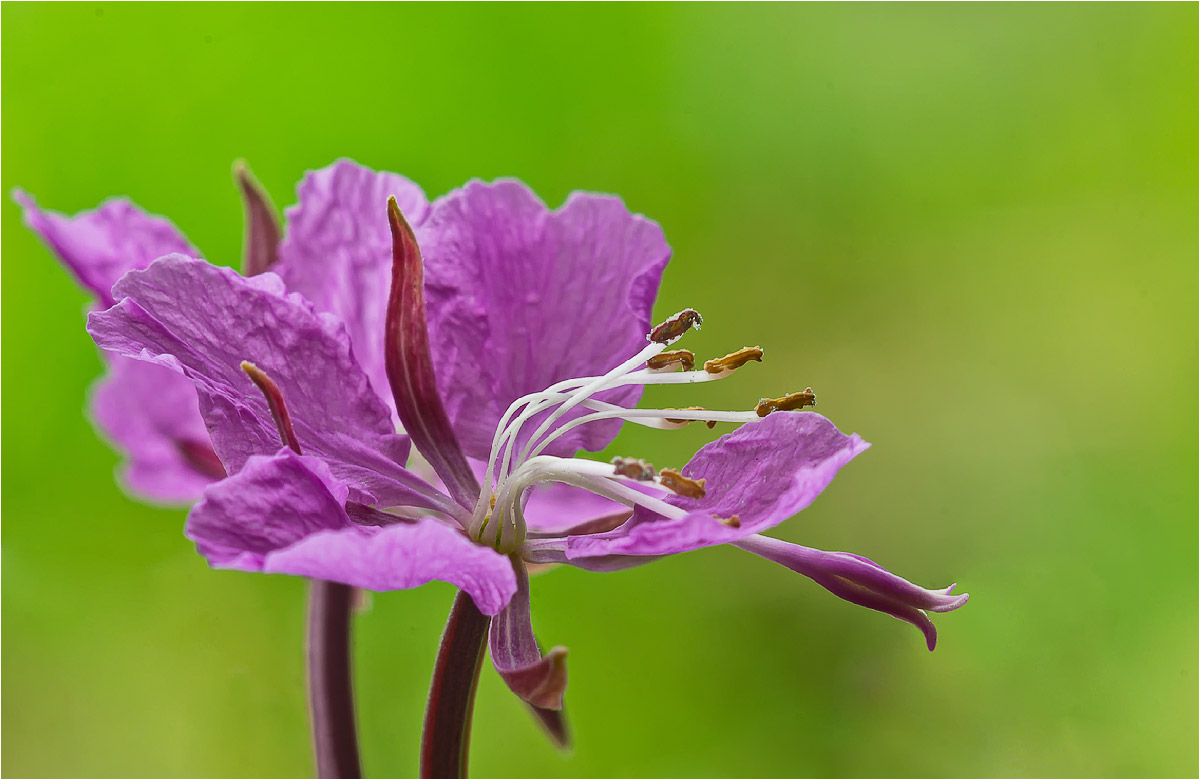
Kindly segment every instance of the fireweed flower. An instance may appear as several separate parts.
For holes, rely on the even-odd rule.
[[[250,277],[271,268],[282,276],[290,289],[305,295],[316,307],[342,317],[368,372],[380,387],[386,386],[382,363],[382,315],[391,255],[389,230],[377,206],[392,194],[418,225],[429,207],[421,187],[397,174],[373,171],[343,159],[328,167],[308,173],[298,186],[298,203],[286,211],[287,227],[284,236],[270,200],[242,163],[234,167],[246,214],[243,273]],[[190,504],[200,499],[204,486],[227,475],[211,445],[192,383],[178,372],[150,363],[107,354],[106,374],[91,390],[90,416],[102,435],[124,454],[119,481],[132,496],[152,504]],[[154,259],[174,253],[200,257],[182,232],[167,219],[146,213],[125,198],[112,198],[95,209],[70,216],[43,210],[30,195],[18,189],[13,196],[23,210],[26,224],[38,234],[84,289],[92,294],[95,309],[113,306],[112,285],[126,272],[147,267]],[[372,296],[365,291],[383,285],[384,295]],[[369,364],[370,355],[381,356],[376,365]]]
[[[208,435],[197,409],[195,390],[187,379],[167,369],[114,355],[108,357],[106,376],[93,387],[90,398],[91,416],[100,433],[127,456],[120,470],[120,480],[129,492],[150,503],[190,503],[199,498],[205,484],[224,477],[226,472],[208,442]],[[111,287],[126,271],[146,267],[159,256],[179,252],[195,256],[196,252],[178,229],[164,218],[149,215],[125,199],[112,199],[93,210],[70,217],[40,209],[33,198],[19,189],[13,196],[22,207],[27,225],[39,234],[83,288],[92,294],[94,307],[102,309],[112,306]]]
[[[363,328],[361,316],[381,313],[383,304],[368,297],[360,301],[345,291],[385,287],[390,265],[390,237],[385,216],[373,206],[392,194],[418,219],[428,208],[421,188],[399,175],[371,171],[344,159],[327,168],[309,173],[298,187],[299,203],[287,211],[288,232],[281,244],[279,221],[271,201],[243,164],[235,164],[235,176],[244,201],[246,217],[243,272],[248,277],[273,267],[297,290],[333,312],[344,312],[347,327],[368,346],[381,328]],[[198,407],[196,390],[185,376],[159,365],[108,354],[106,376],[96,384],[91,397],[91,415],[99,431],[125,455],[119,481],[133,497],[154,504],[192,503],[201,497],[204,485],[227,476],[225,467],[214,451]],[[30,196],[18,190],[14,197],[23,208],[27,224],[37,232],[103,309],[114,304],[109,288],[125,272],[146,267],[153,259],[174,252],[196,254],[180,231],[163,218],[148,215],[124,199],[109,200],[96,209],[70,217],[41,210]],[[349,662],[352,590],[339,583],[315,581],[309,591],[307,627],[308,687],[317,768],[321,776],[351,776],[359,774]]]
[[[759,535],[807,506],[867,443],[803,408],[814,401],[807,389],[734,411],[633,408],[645,385],[719,381],[763,354],[753,347],[702,363],[673,344],[701,319],[690,309],[651,329],[649,313],[669,252],[656,225],[628,213],[615,198],[577,194],[551,213],[522,184],[510,182],[474,183],[433,203],[414,233],[393,200],[389,209],[393,253],[390,294],[374,337],[287,287],[272,272],[249,278],[177,253],[127,274],[113,287],[114,306],[89,318],[89,330],[102,349],[175,370],[193,382],[215,451],[231,476],[209,486],[189,517],[187,533],[215,567],[304,575],[374,590],[404,589],[438,578],[459,586],[492,621],[489,640],[494,665],[514,693],[540,708],[560,708],[567,679],[562,648],[541,654],[530,623],[527,563],[561,563],[593,570],[614,570],[710,545],[729,543],[802,573],[837,596],[915,624],[933,649],[936,634],[926,612],[955,610],[967,595],[920,588],[855,555],[814,550]],[[633,458],[607,463],[575,455],[606,446],[624,421],[670,429],[695,421],[742,425],[704,447],[680,470],[658,470]],[[428,481],[407,466],[412,443],[439,477]],[[380,396],[382,368],[394,403]]]

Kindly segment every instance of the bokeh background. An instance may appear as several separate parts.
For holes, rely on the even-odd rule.
[[[874,443],[811,508],[778,530],[786,539],[864,554],[929,587],[956,581],[973,596],[965,610],[937,617],[942,644],[930,655],[913,628],[841,602],[795,574],[731,548],[711,549],[612,575],[558,569],[534,580],[534,616],[541,639],[571,646],[570,710],[578,744],[570,757],[549,748],[516,700],[484,669],[470,766],[477,776],[897,775],[901,776],[1197,775],[1197,6],[1193,4],[938,5],[130,5],[6,3],[2,10],[3,192],[22,185],[49,207],[72,213],[119,193],[172,218],[215,263],[238,263],[242,217],[230,163],[244,157],[283,208],[303,172],[342,156],[409,175],[435,197],[474,177],[520,176],[555,206],[573,189],[613,192],[661,223],[674,249],[656,314],[696,306],[707,324],[687,345],[704,355],[762,343],[769,359],[728,381],[658,403],[733,405],[812,384],[824,414]],[[3,206],[3,771],[7,776],[308,775],[311,771],[302,686],[302,581],[209,571],[181,534],[185,512],[133,503],[112,482],[115,455],[93,434],[82,408],[100,364],[81,322],[86,300],[5,199]],[[372,776],[414,774],[424,695],[452,588],[440,585],[376,596],[358,622],[356,654],[363,758]],[[629,431],[609,450],[678,466],[710,433],[696,425],[681,433]]]

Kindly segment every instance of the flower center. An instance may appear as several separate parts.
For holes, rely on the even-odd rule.
[[[716,411],[694,406],[682,409],[632,409],[593,398],[601,392],[630,385],[689,384],[723,379],[750,360],[761,361],[763,349],[749,346],[723,357],[705,362],[702,369],[694,370],[695,356],[687,350],[665,351],[692,327],[699,327],[703,320],[695,310],[687,309],[655,327],[647,337],[649,345],[603,375],[564,380],[539,392],[520,397],[509,407],[496,428],[480,496],[467,529],[471,538],[508,555],[526,540],[526,524],[523,511],[528,490],[540,482],[558,482],[576,486],[631,507],[642,506],[666,517],[682,517],[687,511],[663,500],[673,494],[697,499],[704,496],[704,480],[693,480],[672,469],[656,472],[647,462],[620,457],[609,463],[583,458],[563,458],[542,454],[549,445],[576,427],[601,420],[618,419],[660,429],[678,429],[693,421],[747,423],[778,409],[792,409],[816,403],[810,389],[778,400],[775,406],[763,400],[756,409],[741,411]],[[524,430],[536,415],[546,413],[542,422],[526,436]],[[590,412],[564,421],[563,417],[578,406]]]

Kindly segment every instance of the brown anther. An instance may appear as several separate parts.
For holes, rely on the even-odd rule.
[[[695,480],[682,475],[678,470],[670,469],[664,469],[659,472],[659,480],[662,485],[680,496],[695,499],[703,498],[706,494],[705,485],[706,479]]]
[[[717,520],[728,527],[736,529],[741,527],[740,517],[736,514],[726,518],[716,517]]]
[[[761,399],[758,403],[755,410],[758,417],[764,417],[775,411],[787,411],[799,409],[809,406],[815,406],[815,396],[811,387],[801,392],[794,393],[775,399]]]
[[[687,349],[680,349],[663,352],[647,360],[647,368],[654,370],[660,370],[670,368],[678,365],[685,371],[691,371],[695,365],[695,354]]]
[[[734,370],[753,360],[761,363],[764,352],[761,347],[744,347],[723,357],[706,361],[703,367],[706,372],[716,374]]]
[[[650,481],[655,477],[656,471],[650,463],[642,459],[618,456],[613,458],[611,463],[614,467],[615,474],[639,481]]]
[[[695,309],[685,309],[658,325],[648,334],[647,339],[652,342],[666,344],[674,342],[693,326],[699,329],[703,321],[701,316]]]
[[[704,422],[710,430],[715,427],[717,421],[709,420],[704,421],[688,419],[665,418],[665,422],[677,424],[684,424],[692,422]],[[691,406],[686,408],[678,409],[671,407],[667,407],[668,410],[691,411],[708,411],[704,407],[698,406]]]

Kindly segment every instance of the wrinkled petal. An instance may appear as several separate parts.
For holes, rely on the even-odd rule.
[[[388,214],[393,240],[393,262],[385,330],[385,366],[398,417],[419,451],[434,470],[453,498],[468,511],[473,510],[480,494],[480,484],[459,444],[438,392],[429,346],[423,290],[423,261],[413,232],[393,198],[388,201]]]
[[[160,259],[145,270],[130,272],[113,289],[122,300],[109,310],[91,314],[88,329],[102,348],[180,371],[193,381],[199,394],[200,408],[218,455],[232,474],[252,455],[274,452],[279,446],[278,433],[265,399],[239,366],[246,359],[257,365],[278,383],[290,409],[303,452],[327,460],[338,477],[352,481],[363,503],[407,504],[444,510],[444,497],[402,467],[408,455],[408,438],[395,434],[390,411],[375,394],[354,357],[343,325],[331,315],[316,313],[300,295],[285,294],[280,279],[270,272],[246,280],[231,270],[177,255]]]
[[[290,574],[337,582],[378,591],[414,588],[435,579],[449,582],[468,592],[485,613],[494,614],[503,608],[517,587],[509,559],[488,548],[473,544],[452,527],[432,518],[380,527],[355,526],[344,507],[350,486],[336,477],[323,461],[284,449],[272,456],[252,456],[240,472],[206,489],[204,499],[194,507],[188,518],[187,535],[196,542],[198,549],[214,567]]]
[[[838,470],[870,445],[854,434],[844,435],[827,419],[813,412],[776,412],[758,421],[747,424],[701,448],[682,471],[688,478],[705,480],[706,496],[696,499],[674,496],[667,502],[689,511],[683,518],[668,519],[639,507],[627,524],[607,533],[569,537],[566,553],[570,559],[601,555],[657,555],[677,553],[739,539],[777,525],[809,505],[834,478]],[[736,516],[737,523],[722,522]]]
[[[513,400],[564,379],[603,373],[642,349],[651,324],[651,309],[670,251],[657,224],[631,213],[617,197],[574,192],[559,210],[552,212],[523,184],[509,179],[489,184],[476,181],[436,201],[425,224],[417,231],[426,261],[426,295],[431,342],[439,388],[464,449],[471,457],[487,459],[496,422]],[[616,420],[582,426],[556,442],[546,453],[568,456],[581,448],[600,450],[614,437],[621,424]],[[630,406],[640,397],[641,387],[628,387],[597,397]],[[526,428],[533,431],[542,419],[539,415]]]
[[[472,543],[459,531],[433,518],[426,517],[415,524],[398,524],[380,528],[353,528],[316,534],[287,549],[269,555],[262,570],[273,573],[285,573],[340,582],[369,590],[381,591],[414,588],[433,580],[446,581],[467,592],[484,614],[493,615],[503,609],[515,590],[511,567],[506,557],[489,548]]]
[[[191,503],[200,498],[203,488],[212,481],[225,476],[225,471],[212,449],[207,430],[199,413],[196,390],[187,378],[164,367],[113,355],[107,374],[93,387],[90,406],[93,421],[104,437],[126,456],[120,470],[121,483],[132,493],[153,503]]]
[[[69,216],[40,209],[34,198],[18,189],[13,196],[23,209],[26,224],[41,236],[60,260],[76,277],[81,284],[95,294],[101,306],[110,306],[114,300],[110,292],[112,285],[127,271],[146,267],[157,258],[174,252],[194,256],[199,254],[174,225],[164,218],[147,214],[126,199],[110,199],[96,209]]]
[[[203,498],[189,513],[185,534],[196,543],[198,551],[215,567],[254,571],[261,570],[267,555],[290,546],[317,532],[345,528],[352,525],[344,507],[349,492],[346,484],[335,477],[323,461],[284,449],[272,456],[253,455],[238,473],[207,488]]]
[[[918,627],[925,634],[928,650],[934,650],[937,636],[935,627],[926,612],[949,612],[962,606],[968,601],[968,593],[952,594],[955,584],[940,590],[925,589],[893,574],[869,559],[849,553],[823,551],[755,535],[735,542],[736,546],[786,567],[809,578],[840,598],[889,615]]]
[[[543,657],[531,626],[529,579],[523,561],[514,558],[513,563],[516,579],[516,590],[508,604],[492,621],[489,633],[489,646],[495,668],[510,689],[529,704],[545,709],[562,710],[563,697],[567,683],[566,648],[557,646]]]
[[[386,211],[388,196],[394,196],[408,221],[416,228],[425,220],[429,207],[421,188],[401,175],[374,171],[344,158],[325,168],[307,173],[297,188],[298,203],[285,211],[287,226],[276,270],[290,290],[302,293],[318,310],[335,314],[346,324],[355,352],[377,394],[391,404],[384,364],[384,327],[392,261],[392,242]]]

